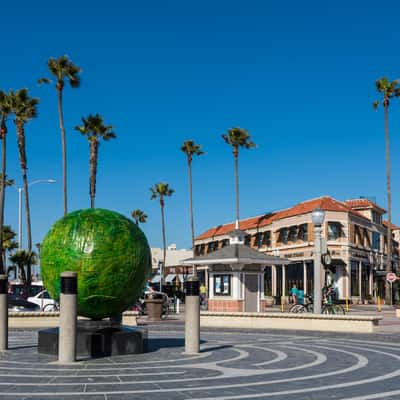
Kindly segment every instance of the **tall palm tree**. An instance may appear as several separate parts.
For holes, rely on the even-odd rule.
[[[15,91],[10,90],[8,95],[10,99],[11,110],[15,117],[14,121],[16,125],[18,146],[20,163],[22,174],[25,201],[26,223],[28,246],[28,251],[32,251],[31,221],[30,216],[29,195],[28,188],[27,165],[25,138],[25,124],[30,120],[37,116],[37,106],[39,102],[39,99],[30,97],[26,88]]]
[[[165,197],[170,197],[174,193],[174,189],[170,188],[168,183],[161,182],[156,184],[150,188],[151,194],[151,200],[159,198],[159,200],[161,211],[162,228],[163,248],[163,267],[165,267],[166,257],[166,246],[165,223],[165,214],[164,216]]]
[[[201,145],[197,145],[193,140],[186,140],[181,147],[181,151],[185,153],[187,157],[188,168],[189,186],[189,200],[190,218],[192,241],[192,250],[194,251],[195,234],[194,229],[193,207],[192,194],[192,172],[191,168],[193,156],[200,156],[205,153],[201,150]],[[196,276],[197,272],[196,266],[194,264],[193,269],[193,275]]]
[[[256,145],[254,142],[250,141],[250,136],[247,130],[237,127],[235,127],[228,130],[226,134],[221,134],[224,141],[233,148],[234,163],[235,167],[235,182],[236,204],[236,217],[235,228],[239,230],[239,187],[238,166],[239,148],[249,149],[255,147]]]
[[[139,209],[136,209],[131,212],[131,215],[137,225],[139,225],[139,223],[144,223],[146,222],[148,217],[143,211]]]
[[[2,246],[0,246],[2,250],[2,260],[5,271],[6,261],[6,255],[12,251],[17,249],[19,246],[18,241],[15,240],[16,234],[9,225],[3,225],[2,230],[1,228],[2,234]]]
[[[91,208],[95,207],[96,182],[98,158],[98,147],[100,143],[100,139],[107,141],[112,138],[116,138],[116,135],[113,131],[113,127],[110,125],[105,125],[102,117],[98,114],[93,115],[89,113],[88,118],[82,117],[82,126],[75,126],[75,130],[86,136],[89,142],[90,152],[90,178],[89,182],[90,190]]]
[[[69,82],[71,88],[78,88],[80,85],[80,76],[81,68],[73,64],[71,60],[65,55],[58,58],[50,58],[47,63],[49,71],[54,77],[58,100],[58,105],[59,121],[61,132],[62,153],[63,185],[64,209],[64,215],[67,215],[67,161],[66,138],[63,113],[63,90],[65,85],[65,81]],[[47,78],[42,78],[38,80],[39,84],[45,83],[47,84],[53,82]]]
[[[25,288],[26,295],[29,295],[29,289],[31,285],[32,277],[31,266],[37,264],[37,254],[33,251],[22,250],[18,250],[10,256],[9,259],[12,264],[18,267],[19,272],[20,271],[22,282]]]
[[[7,120],[11,113],[10,100],[8,95],[4,92],[0,90],[0,135],[2,146],[2,154],[0,182],[0,227],[3,226],[4,220],[5,196],[5,188],[7,184],[6,165],[6,149],[7,127]],[[5,263],[3,262],[4,258],[1,246],[0,247],[0,274],[4,273],[5,269]],[[2,231],[0,228],[0,244],[2,241]]]
[[[392,234],[391,211],[391,182],[390,159],[389,121],[389,111],[390,99],[400,96],[399,80],[395,80],[390,82],[388,78],[382,77],[376,81],[376,89],[382,96],[382,100],[376,100],[373,104],[373,108],[376,110],[381,102],[382,103],[384,114],[385,145],[386,147],[386,165],[387,187],[387,203],[388,213],[387,236],[387,255],[386,272],[392,272]],[[391,301],[391,295],[389,290],[385,290],[385,299],[389,305]]]

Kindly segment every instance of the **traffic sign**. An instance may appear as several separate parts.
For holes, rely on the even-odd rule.
[[[391,272],[386,274],[386,280],[391,283],[395,282],[397,279],[397,277],[395,273],[394,273]]]

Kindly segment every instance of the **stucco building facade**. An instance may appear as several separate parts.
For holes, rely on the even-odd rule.
[[[261,252],[291,260],[290,264],[278,266],[264,266],[263,296],[276,300],[282,298],[287,299],[290,288],[294,283],[306,293],[312,293],[313,287],[314,228],[311,219],[312,212],[318,207],[326,213],[323,228],[323,238],[332,261],[330,265],[322,271],[326,283],[331,283],[336,287],[339,298],[343,300],[347,298],[355,302],[374,301],[379,296],[384,299],[387,244],[387,228],[382,218],[386,211],[372,201],[364,198],[344,201],[339,201],[327,195],[319,198],[306,201],[287,209],[277,211],[240,221],[240,229],[246,232],[245,244]],[[195,239],[195,255],[206,255],[229,244],[229,232],[234,229],[234,223],[212,227]],[[393,251],[392,264],[395,271],[399,268],[399,245],[397,240],[400,236],[400,229],[393,225],[392,246]],[[208,269],[206,265],[198,268],[201,279],[209,286]],[[223,300],[223,295],[216,296],[212,289],[208,291],[212,299]]]

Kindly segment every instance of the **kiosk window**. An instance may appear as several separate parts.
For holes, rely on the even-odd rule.
[[[226,274],[228,275],[214,275],[214,294],[216,295],[220,295],[229,296],[231,293],[231,275]]]

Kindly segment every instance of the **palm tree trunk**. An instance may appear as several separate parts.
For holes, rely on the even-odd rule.
[[[163,248],[163,271],[164,271],[166,264],[165,266],[166,260],[166,244],[165,225],[164,207],[164,203],[163,199],[160,199],[161,212],[162,226],[162,230]],[[160,277],[161,279],[163,278],[161,277]]]
[[[192,176],[191,165],[191,161],[188,157],[188,166],[189,186],[189,197],[190,219],[191,229],[192,245],[192,249],[194,255],[195,243],[194,222],[193,211],[192,189]],[[193,275],[197,277],[197,270],[196,265],[193,265]]]
[[[97,168],[98,146],[98,140],[94,139],[90,141],[90,190],[91,208],[95,208],[96,183]]]
[[[386,157],[386,164],[387,186],[388,217],[387,238],[387,255],[386,272],[392,272],[392,262],[391,264],[392,256],[392,245],[391,206],[391,185],[390,162],[390,150],[389,131],[388,104],[384,108],[385,131]],[[388,282],[386,282],[385,298],[386,304],[391,304],[391,295]]]
[[[234,156],[235,166],[235,182],[236,202],[236,214],[235,229],[240,229],[239,220],[239,185],[238,166],[238,159],[239,151],[237,147],[235,147],[233,152]]]
[[[64,211],[64,215],[68,214],[67,213],[67,159],[66,138],[65,129],[63,116],[62,101],[62,88],[57,88],[58,99],[58,103],[59,121],[61,131],[62,153],[62,157],[63,163],[62,167],[63,171],[63,189]]]
[[[24,125],[22,121],[17,120],[16,123],[17,129],[18,143],[20,162],[22,174],[23,182],[24,193],[25,203],[27,237],[28,247],[28,251],[32,250],[31,220],[30,217],[29,194],[28,188],[27,169],[26,153],[25,142]],[[26,278],[29,282],[30,277]]]
[[[5,260],[3,248],[3,229],[4,219],[5,197],[5,193],[6,171],[6,137],[7,131],[5,123],[5,119],[3,116],[0,125],[0,129],[2,144],[2,175],[0,185],[0,275],[5,273]]]

